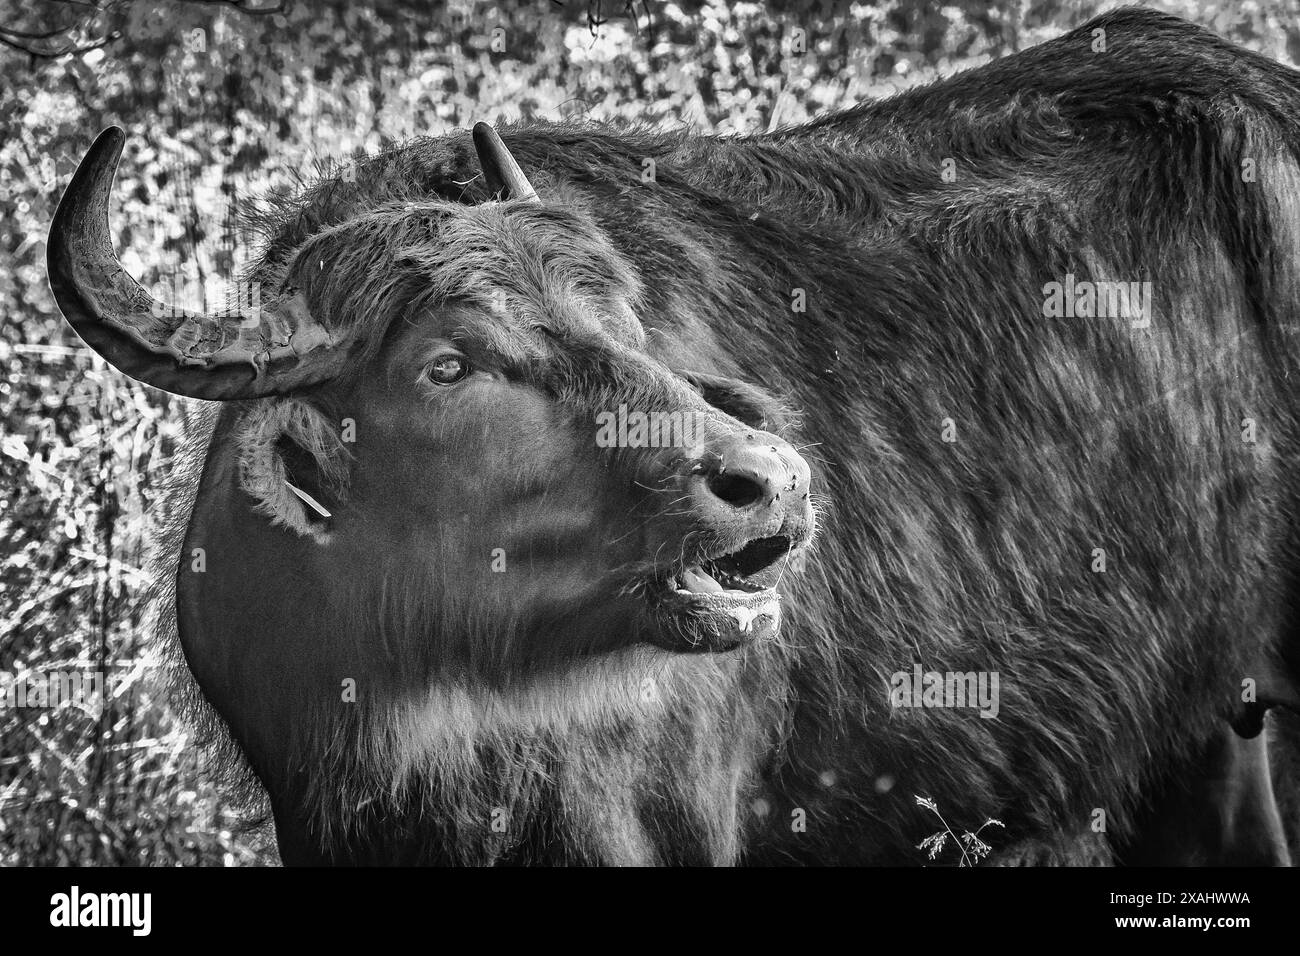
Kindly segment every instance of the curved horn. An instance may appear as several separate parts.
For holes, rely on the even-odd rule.
[[[541,205],[541,201],[521,169],[496,132],[490,125],[480,122],[473,127],[473,140],[483,173],[490,192],[504,200],[508,199]]]
[[[113,251],[108,212],[113,180],[125,140],[123,129],[109,126],[93,143],[63,194],[52,223],[47,244],[48,281],[59,308],[83,341],[117,369],[140,381],[179,395],[212,400],[247,399],[290,392],[335,376],[342,368],[347,355],[327,329],[312,318],[300,293],[263,306],[210,315],[177,309],[152,297],[126,272]]]

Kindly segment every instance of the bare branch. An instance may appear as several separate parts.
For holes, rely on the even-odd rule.
[[[0,35],[0,45],[6,46],[36,58],[47,59],[57,59],[69,55],[85,53],[105,46],[109,43],[121,38],[121,31],[115,31],[99,40],[85,45],[75,45],[59,50],[38,50]]]
[[[66,34],[72,30],[76,29],[80,24],[76,24],[62,28],[58,28],[48,31],[37,33],[22,31],[3,26],[0,26],[0,32],[14,38],[25,39],[48,39]]]
[[[210,5],[225,5],[230,6],[245,14],[256,16],[261,16],[285,12],[282,0],[278,0],[275,7],[247,7],[245,0],[189,0],[189,2]]]

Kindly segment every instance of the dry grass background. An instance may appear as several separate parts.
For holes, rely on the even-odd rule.
[[[44,235],[62,186],[95,133],[110,122],[125,126],[131,138],[118,179],[114,224],[123,262],[145,285],[165,285],[185,305],[211,304],[256,248],[237,216],[251,197],[310,178],[317,163],[414,135],[503,118],[589,116],[731,131],[761,130],[970,66],[1046,39],[1118,4],[1103,2],[811,3],[637,2],[634,16],[616,4],[376,3],[289,3],[285,13],[257,16],[224,3],[104,0],[99,21],[70,16],[76,5],[0,0],[0,475],[0,679],[56,671],[103,672],[113,679],[103,712],[71,705],[17,708],[0,703],[0,864],[253,864],[277,862],[266,831],[247,827],[208,771],[202,754],[166,699],[144,615],[149,527],[193,404],[133,383],[88,353],[64,326],[44,283]],[[1293,66],[1300,51],[1299,0],[1234,3],[1155,3]],[[45,53],[95,45],[108,29],[122,34],[100,48],[63,56],[33,56],[14,47],[15,32],[46,32],[75,26],[46,40],[17,42]],[[806,32],[808,53],[790,52],[795,29]]]

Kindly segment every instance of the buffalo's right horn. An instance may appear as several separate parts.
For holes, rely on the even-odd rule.
[[[50,286],[60,310],[83,340],[114,367],[137,380],[180,395],[211,400],[247,399],[290,392],[335,376],[342,368],[348,352],[328,329],[313,319],[300,293],[285,297],[259,308],[212,314],[180,310],[154,299],[125,271],[113,250],[108,213],[113,180],[125,140],[123,129],[111,126],[100,134],[78,167],[57,208],[48,237],[47,266]]]

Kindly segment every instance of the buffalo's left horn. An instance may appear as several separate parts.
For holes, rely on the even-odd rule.
[[[503,199],[515,200],[527,203],[540,204],[540,199],[517,162],[502,141],[499,135],[490,125],[480,122],[473,127],[473,141],[489,191]]]
[[[48,281],[60,310],[83,340],[114,367],[137,380],[180,395],[211,400],[246,399],[291,392],[335,376],[342,368],[348,352],[325,327],[313,319],[299,293],[262,306],[215,314],[180,310],[153,298],[124,270],[113,249],[108,213],[113,180],[125,140],[123,129],[111,126],[100,134],[78,167],[57,208],[47,242]]]

